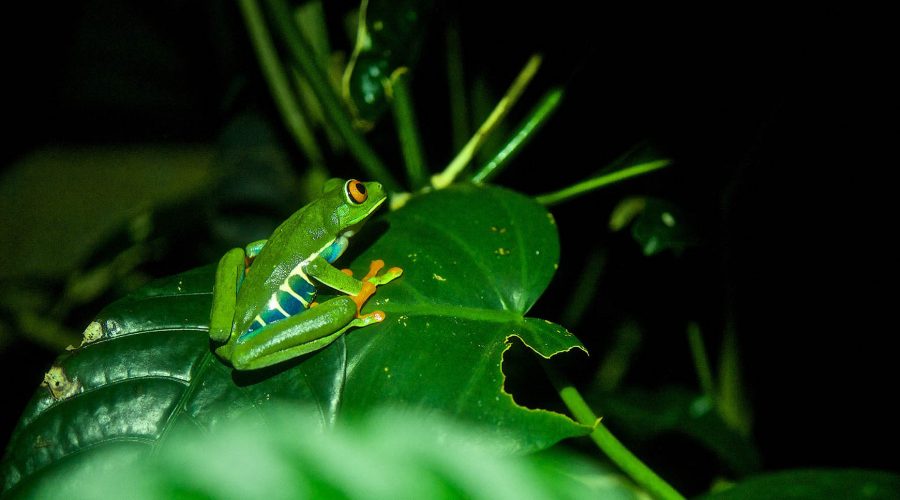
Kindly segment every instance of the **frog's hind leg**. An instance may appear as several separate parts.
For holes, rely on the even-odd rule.
[[[356,318],[357,310],[356,304],[350,297],[340,296],[327,301],[317,306],[285,319],[270,323],[263,327],[241,335],[233,345],[230,356],[233,366],[239,370],[251,370],[268,366],[309,353],[327,346],[351,327],[363,326],[379,321],[384,317]]]
[[[216,270],[212,304],[210,316],[209,334],[212,340],[219,342],[227,341],[231,335],[237,292],[244,277],[245,267],[245,253],[243,249],[236,248],[227,252],[220,260]]]

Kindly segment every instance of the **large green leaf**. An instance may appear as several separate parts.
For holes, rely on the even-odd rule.
[[[710,500],[735,500],[773,498],[788,500],[846,499],[859,499],[884,500],[900,498],[900,476],[886,472],[863,470],[845,469],[825,470],[790,470],[758,476],[741,482],[732,487],[702,498]]]
[[[105,309],[86,331],[98,339],[58,359],[49,388],[38,389],[13,435],[2,466],[5,489],[26,487],[57,467],[93,470],[102,464],[93,458],[112,446],[139,457],[181,434],[179,430],[209,431],[238,414],[265,417],[267,404],[277,400],[303,401],[315,406],[318,419],[325,423],[384,404],[440,413],[483,424],[492,431],[483,438],[511,453],[546,448],[561,439],[590,431],[559,414],[519,407],[503,389],[502,358],[513,336],[544,357],[582,346],[575,337],[557,324],[524,316],[549,283],[556,267],[559,250],[553,217],[531,199],[494,187],[459,186],[413,199],[405,207],[386,216],[388,226],[374,227],[382,235],[355,259],[350,267],[360,274],[374,257],[405,270],[402,278],[381,288],[367,308],[384,310],[388,317],[383,323],[348,333],[325,349],[284,365],[251,373],[236,373],[212,354],[206,332],[213,268],[202,268],[169,278],[139,291]]]

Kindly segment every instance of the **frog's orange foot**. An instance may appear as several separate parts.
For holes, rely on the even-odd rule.
[[[368,279],[368,281],[378,286],[383,285],[392,281],[402,275],[403,271],[400,267],[392,267],[380,275],[374,276]]]
[[[362,281],[367,281],[372,278],[376,276],[378,273],[385,265],[383,260],[378,259],[371,262],[368,273],[363,277]]]
[[[368,314],[358,316],[358,318],[364,320],[368,323],[379,322],[383,321],[387,317],[383,311],[375,311]]]
[[[383,311],[377,311],[361,316],[360,311],[364,304],[376,292],[376,287],[383,284],[391,281],[402,274],[402,269],[395,267],[391,268],[385,273],[380,276],[378,274],[384,267],[385,265],[383,260],[378,259],[371,262],[368,272],[362,279],[362,288],[357,295],[351,295],[350,297],[357,306],[357,319],[364,320],[368,323],[384,321],[385,315]]]
[[[347,268],[343,269],[340,270],[340,271],[348,276],[352,277],[353,276],[353,272],[351,269]]]
[[[362,283],[362,288],[358,294],[354,295],[349,295],[356,305],[357,309],[357,317],[361,317],[359,315],[360,310],[367,300],[375,293],[376,289],[375,285],[366,281]]]

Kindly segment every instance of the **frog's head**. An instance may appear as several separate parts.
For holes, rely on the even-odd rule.
[[[329,199],[334,209],[331,213],[331,224],[335,225],[341,234],[348,237],[355,233],[362,224],[387,198],[382,185],[377,182],[363,182],[353,179],[345,181],[341,179],[330,179],[324,186],[324,198]]]

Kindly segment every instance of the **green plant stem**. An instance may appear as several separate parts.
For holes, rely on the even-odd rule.
[[[514,105],[538,70],[542,59],[540,55],[536,54],[532,56],[488,117],[459,153],[441,173],[432,176],[432,185],[437,189],[441,189],[450,185],[469,163],[474,155],[483,144],[488,136],[503,119]]]
[[[741,363],[738,341],[733,318],[729,318],[725,330],[721,348],[718,367],[718,377],[717,410],[728,425],[739,432],[744,436],[749,436],[752,429],[752,410],[743,385]]]
[[[447,68],[449,91],[449,100],[451,116],[451,126],[453,150],[461,150],[470,136],[470,114],[465,85],[464,70],[462,59],[462,46],[459,35],[457,18],[454,14],[448,23],[448,27],[446,31],[447,61]]]
[[[414,107],[408,81],[408,72],[403,72],[395,77],[392,84],[393,94],[392,106],[396,125],[407,173],[413,189],[423,188],[428,182],[428,174],[424,157],[422,143],[418,130]]]
[[[615,330],[612,344],[606,351],[606,355],[599,361],[599,366],[591,386],[602,392],[609,393],[618,389],[631,366],[632,358],[642,342],[642,334],[639,324],[630,318],[623,321]]]
[[[701,388],[704,394],[708,397],[710,402],[715,402],[715,386],[709,361],[698,324],[692,321],[688,326],[688,339],[695,367]]]
[[[578,325],[588,311],[596,295],[600,277],[605,266],[607,258],[606,251],[594,248],[590,253],[587,259],[580,269],[578,280],[567,300],[567,305],[561,315],[562,324],[574,327]]]
[[[351,120],[334,91],[328,83],[326,76],[317,63],[311,48],[294,23],[289,7],[284,0],[271,0],[268,4],[271,9],[272,16],[279,32],[302,74],[308,81],[317,98],[321,103],[326,116],[344,140],[352,155],[356,158],[367,175],[379,181],[390,191],[400,191],[400,185],[387,169],[375,152],[353,127]]]
[[[313,165],[324,165],[324,158],[312,132],[306,121],[298,103],[293,94],[289,83],[287,74],[277,55],[272,38],[267,28],[262,14],[255,0],[240,0],[239,4],[248,33],[265,79],[283,120],[300,148]]]
[[[17,327],[19,335],[38,345],[42,346],[56,352],[65,352],[67,347],[71,345],[79,345],[81,337],[78,333],[63,326],[60,321],[38,311],[25,310],[17,313]]]
[[[627,167],[605,175],[583,181],[571,186],[558,191],[541,195],[535,196],[535,200],[544,205],[548,206],[563,202],[587,193],[594,190],[616,183],[629,178],[645,174],[665,167],[671,164],[671,160],[667,159],[661,159]]]
[[[614,463],[635,482],[656,498],[667,500],[675,500],[685,498],[633,454],[605,427],[585,401],[577,389],[567,382],[545,361],[544,368],[561,398],[577,421],[583,425],[594,427],[590,437],[597,445],[610,459]]]
[[[509,163],[551,116],[561,102],[564,92],[562,88],[553,88],[547,92],[533,108],[529,114],[518,126],[506,143],[491,160],[487,163],[472,177],[472,181],[476,183],[487,182],[501,172],[505,166]]]

